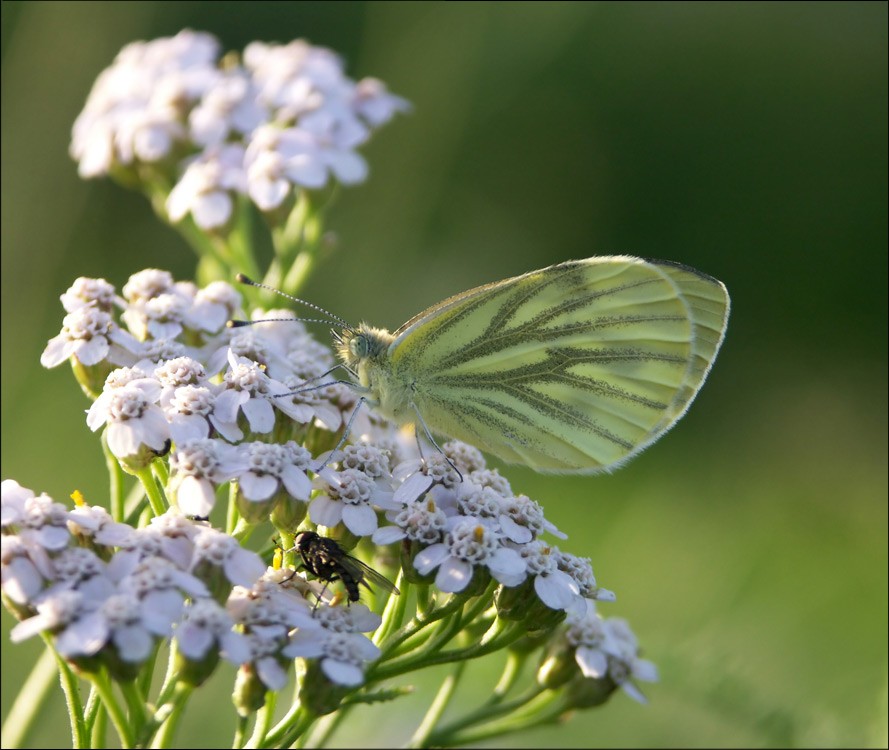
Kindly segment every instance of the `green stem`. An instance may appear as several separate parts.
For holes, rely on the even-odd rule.
[[[305,223],[312,209],[308,191],[301,190],[296,193],[296,200],[285,221],[276,225],[271,228],[271,236],[275,255],[262,282],[272,287],[284,290],[284,282],[285,270],[291,267],[296,258],[303,240],[303,231]]]
[[[188,700],[193,690],[192,686],[182,682],[177,682],[171,699],[168,704],[170,708],[169,712],[165,715],[151,745],[152,748],[165,748],[174,746],[172,742]]]
[[[250,738],[247,746],[252,747],[262,747],[270,730],[274,715],[277,699],[277,692],[268,690],[266,702],[258,711],[256,715],[253,734]],[[236,748],[242,745],[235,745]]]
[[[43,651],[22,685],[10,709],[2,728],[3,746],[11,748],[23,746],[27,740],[30,729],[38,716],[54,683],[58,671],[67,699],[68,693],[65,684],[65,675],[61,673],[61,665],[57,668],[58,655],[50,646]],[[75,723],[72,723],[72,741],[74,747],[86,747],[77,743],[80,738]],[[69,718],[71,715],[71,707],[69,703]]]
[[[487,703],[493,705],[500,703],[515,684],[519,677],[523,666],[528,656],[526,653],[518,653],[514,651],[509,651],[504,669],[498,682],[494,689],[491,697]]]
[[[102,748],[107,747],[107,743],[106,738],[107,732],[108,714],[97,697],[94,704],[96,706],[92,725],[90,735],[91,742],[90,747],[95,748]]]
[[[153,473],[151,469],[147,467],[139,470],[136,474],[144,488],[153,512],[154,516],[160,516],[166,512],[168,505],[156,481]]]
[[[226,255],[224,246],[215,242],[203,231],[198,228],[191,219],[187,218],[177,224],[172,225],[183,237],[201,260],[207,259],[210,264],[214,266],[217,273],[224,273],[224,269],[230,269],[231,265]],[[162,217],[168,223],[166,217]]]
[[[326,746],[329,740],[335,732],[347,718],[355,704],[347,704],[342,706],[336,711],[323,717],[312,727],[311,731],[301,736],[297,745],[298,747],[311,748],[322,748]]]
[[[124,473],[117,459],[111,452],[107,444],[106,431],[102,430],[101,442],[109,477],[109,489],[110,511],[113,518],[117,523],[125,520],[124,483]]]
[[[227,510],[226,511],[226,533],[232,535],[236,528],[240,519],[236,501],[237,495],[237,484],[233,481],[229,483]]]
[[[430,638],[423,645],[423,649],[425,653],[436,653],[445,645],[449,642],[461,631],[462,627],[463,619],[461,610],[456,610],[452,616],[440,622]]]
[[[461,597],[452,595],[445,604],[438,608],[433,610],[424,618],[415,617],[406,625],[398,630],[381,645],[382,653],[381,661],[386,659],[400,644],[418,632],[462,607],[465,600]]]
[[[84,711],[84,721],[86,729],[90,735],[90,747],[104,747],[104,734],[107,724],[107,715],[102,709],[102,705],[97,692],[94,687],[90,687],[90,691]]]
[[[233,537],[243,544],[247,541],[257,526],[248,522],[244,518],[240,518],[235,526],[228,534]]]
[[[405,579],[401,570],[396,581],[396,586],[401,592],[400,596],[390,596],[383,611],[381,624],[374,634],[373,639],[374,644],[379,646],[392,631],[401,626],[405,615],[408,601],[410,597],[410,585]]]
[[[161,486],[166,487],[169,480],[169,468],[165,460],[158,460],[152,462],[151,467]]]
[[[176,641],[174,640],[170,645],[166,674],[157,698],[156,706],[159,709],[171,700],[178,680],[178,675],[176,671],[177,651]]]
[[[417,612],[424,617],[428,615],[434,603],[434,600],[430,593],[430,586],[427,584],[417,584],[416,589],[416,606]]]
[[[446,677],[422,721],[412,737],[408,746],[412,748],[426,747],[429,738],[441,718],[456,690],[466,666],[466,661],[455,663],[452,673]]]
[[[148,720],[148,713],[145,699],[136,680],[122,680],[117,683],[127,705],[130,723],[133,728],[135,738],[140,737]]]
[[[294,697],[293,702],[286,714],[271,730],[266,733],[263,743],[258,743],[254,745],[252,741],[247,744],[246,748],[277,747],[281,746],[279,740],[285,733],[291,724],[297,720],[300,713],[304,710],[297,697]]]
[[[147,505],[146,493],[140,481],[133,484],[124,501],[125,517],[125,522],[132,526],[137,526],[139,516]]]
[[[256,747],[289,747],[310,727],[317,717],[309,712],[297,702],[288,714],[265,738],[265,743]]]
[[[226,238],[229,256],[231,260],[231,270],[243,272],[253,278],[258,278],[260,274],[252,242],[253,206],[251,200],[245,196],[238,196],[235,202],[234,210],[237,215],[235,227]]]
[[[565,711],[556,691],[547,691],[531,700],[534,710],[522,716],[497,719],[480,725],[474,729],[462,733],[456,729],[456,725],[430,735],[426,747],[448,747],[472,745],[491,738],[498,738],[558,721]],[[506,704],[493,710],[498,714],[505,713]]]
[[[153,647],[151,656],[147,659],[139,674],[137,686],[142,695],[146,696],[150,693],[159,654],[161,644],[159,640]]]
[[[317,262],[317,254],[311,247],[298,254],[285,277],[282,287],[290,293],[294,295],[300,291],[311,274]]]
[[[469,626],[484,612],[492,607],[493,599],[493,593],[498,584],[492,581],[482,595],[476,597],[464,614],[463,621]]]
[[[132,748],[134,744],[134,737],[125,713],[118,702],[114,694],[111,681],[106,671],[102,670],[98,672],[87,675],[99,695],[106,711],[119,736],[120,743],[123,748]]]
[[[367,684],[393,678],[416,669],[468,659],[477,658],[500,649],[524,636],[524,630],[520,627],[511,628],[501,620],[495,620],[493,626],[478,643],[463,649],[453,649],[435,654],[423,653],[400,658],[373,669],[368,673]]]
[[[524,695],[510,702],[498,702],[491,699],[479,708],[452,722],[434,733],[435,741],[439,741],[444,737],[456,734],[462,730],[477,724],[488,723],[522,709],[537,698],[545,689],[535,684]],[[430,743],[434,735],[430,734]]]
[[[248,717],[239,715],[238,714],[235,732],[233,738],[232,746],[233,750],[239,750],[244,744],[248,721]],[[259,722],[259,713],[255,721]]]
[[[72,747],[81,748],[87,747],[88,738],[84,721],[83,708],[80,693],[80,686],[77,677],[65,659],[54,650],[48,635],[42,634],[43,639],[53,650],[59,669],[60,681],[65,695],[72,735]]]

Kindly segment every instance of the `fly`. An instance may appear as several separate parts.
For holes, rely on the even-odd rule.
[[[359,585],[363,585],[371,591],[371,582],[389,593],[400,594],[396,586],[381,574],[358,559],[346,553],[335,540],[310,531],[303,531],[296,534],[293,549],[298,552],[306,569],[326,584],[339,580],[344,584],[350,602],[357,602],[360,597]]]

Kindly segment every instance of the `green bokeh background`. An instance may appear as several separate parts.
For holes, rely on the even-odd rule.
[[[662,674],[645,708],[618,694],[610,704],[562,725],[507,738],[503,746],[884,746],[887,742],[887,9],[886,3],[277,3],[254,2],[2,3],[2,476],[62,500],[76,487],[95,503],[107,487],[100,446],[83,421],[87,404],[66,367],[43,371],[38,356],[62,323],[59,296],[77,275],[103,276],[119,286],[144,266],[169,268],[179,280],[192,277],[195,259],[176,233],[158,222],[143,199],[107,181],[81,182],[67,153],[70,128],[95,78],[125,43],[193,28],[214,32],[230,50],[256,39],[285,42],[300,36],[341,52],[353,77],[376,75],[413,103],[415,111],[384,128],[367,150],[371,180],[341,193],[328,225],[339,237],[338,252],[317,273],[305,296],[349,318],[392,327],[448,294],[566,259],[621,252],[682,261],[723,279],[734,299],[727,339],[709,382],[683,422],[668,437],[613,476],[572,479],[509,469],[513,487],[543,502],[551,519],[571,534],[566,549],[592,558],[600,583],[619,595],[604,611],[627,617]],[[355,714],[340,738],[343,745],[388,746],[404,740],[430,696],[431,681],[412,698]],[[229,670],[201,691],[179,737],[184,746],[229,746],[232,725]],[[3,612],[3,716],[40,644],[9,645],[10,617]],[[49,747],[70,742],[59,694],[41,716],[29,746]],[[456,702],[469,706],[490,690],[489,675],[477,669]]]

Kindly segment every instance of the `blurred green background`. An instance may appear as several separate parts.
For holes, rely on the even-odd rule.
[[[175,232],[157,222],[145,200],[107,181],[80,182],[67,152],[71,126],[95,78],[124,44],[192,28],[214,32],[230,50],[254,40],[285,42],[300,36],[340,52],[352,77],[378,76],[414,104],[414,112],[385,127],[366,151],[372,174],[366,185],[342,191],[328,225],[339,236],[339,249],[304,294],[346,318],[392,327],[448,294],[566,259],[621,252],[682,261],[724,280],[734,300],[727,340],[709,382],[685,419],[669,436],[613,476],[571,479],[509,469],[513,487],[541,501],[570,538],[564,548],[592,558],[600,583],[619,594],[603,611],[627,617],[662,675],[645,708],[618,694],[610,704],[561,725],[505,739],[503,746],[887,746],[887,5],[883,3],[275,3],[253,2],[2,3],[2,475],[63,501],[75,487],[94,500],[107,488],[101,449],[83,420],[87,404],[66,367],[43,371],[38,356],[62,323],[58,297],[78,275],[103,276],[119,286],[144,266],[169,268],[179,280],[192,277],[195,258]],[[355,715],[340,736],[343,745],[388,746],[404,740],[430,696],[431,682],[414,698]],[[227,746],[231,736],[230,671],[200,693],[179,737],[184,745]],[[3,612],[3,716],[40,645],[10,646]],[[62,700],[57,694],[32,737],[33,748],[69,744]],[[491,688],[480,671],[457,702],[468,706]]]

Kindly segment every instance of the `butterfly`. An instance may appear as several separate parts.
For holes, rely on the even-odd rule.
[[[544,473],[594,473],[617,468],[658,439],[682,417],[704,383],[722,343],[731,305],[726,287],[715,278],[682,264],[624,256],[603,256],[562,263],[456,294],[420,313],[393,332],[363,324],[353,328],[337,318],[342,330],[334,331],[339,357],[357,382],[362,398],[395,423],[420,425],[434,445],[432,432],[469,443],[510,463],[522,464]]]

